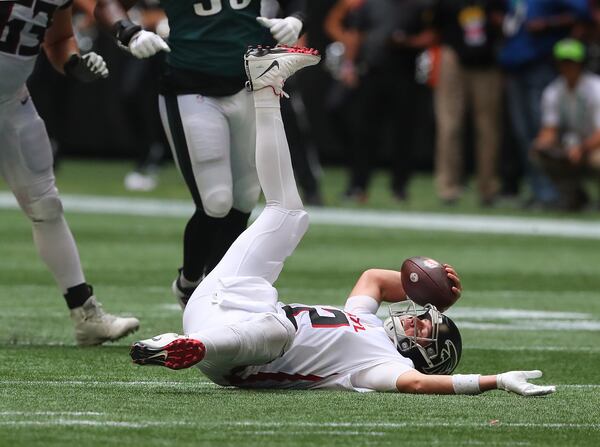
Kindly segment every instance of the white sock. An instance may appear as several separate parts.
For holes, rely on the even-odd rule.
[[[272,107],[280,109],[280,96],[275,93],[272,87],[266,87],[259,90],[253,92],[255,108]]]

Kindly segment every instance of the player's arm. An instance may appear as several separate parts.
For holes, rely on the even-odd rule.
[[[560,97],[554,84],[550,84],[543,92],[541,103],[541,128],[532,144],[532,149],[538,151],[544,151],[552,148],[559,143],[559,129],[561,117],[561,110]]]
[[[533,149],[539,151],[543,151],[551,148],[555,146],[558,142],[558,128],[554,126],[544,126],[538,133],[532,145]]]
[[[406,299],[406,294],[401,282],[401,273],[397,271],[381,269],[370,269],[363,272],[352,289],[350,296],[368,296],[373,298],[379,305],[383,302],[398,302]]]
[[[82,57],[80,56],[77,44],[73,33],[72,22],[72,9],[70,7],[63,9],[58,9],[54,15],[53,23],[48,29],[45,34],[43,48],[50,62],[57,71],[82,82],[88,82],[100,78],[104,78],[108,76],[108,70],[102,57],[95,53],[91,52]]]
[[[396,387],[398,391],[403,393],[426,394],[479,394],[486,391],[501,389],[524,396],[541,396],[555,392],[555,386],[542,386],[529,383],[528,379],[540,378],[542,374],[540,370],[528,371],[512,371],[495,375],[481,375],[477,374],[463,375],[458,374],[452,375],[426,375],[414,370],[400,375],[396,381]]]
[[[94,13],[97,22],[103,29],[111,34],[117,41],[120,46],[128,51],[135,57],[140,59],[150,57],[161,51],[169,52],[170,48],[162,38],[153,32],[143,30],[141,26],[132,23],[126,11],[135,4],[135,0],[98,0]]]
[[[338,2],[332,7],[327,16],[324,23],[324,29],[326,33],[332,40],[342,42],[346,50],[345,57],[354,62],[358,53],[362,37],[361,33],[355,29],[349,29],[344,25],[347,15],[358,7],[359,2],[356,0],[338,0]]]
[[[305,4],[304,0],[277,0],[283,11],[288,15],[283,18],[275,18],[257,17],[258,23],[266,28],[268,28],[273,37],[279,44],[292,45],[296,44],[303,30],[305,18]]]
[[[357,296],[364,295],[369,296],[376,300],[380,305],[383,302],[395,302],[404,301],[407,297],[406,293],[402,285],[400,272],[392,270],[378,269],[370,269],[362,273],[351,292],[350,296]],[[443,264],[449,279],[454,283],[452,290],[454,294],[460,297],[462,289],[460,278],[452,266]]]

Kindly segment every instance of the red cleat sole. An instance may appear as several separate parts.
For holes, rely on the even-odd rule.
[[[200,362],[204,357],[206,349],[203,343],[198,340],[189,338],[181,338],[175,340],[168,344],[159,348],[150,347],[142,342],[135,343],[131,348],[130,355],[134,363],[141,365],[149,365],[162,366],[176,370],[188,368]]]

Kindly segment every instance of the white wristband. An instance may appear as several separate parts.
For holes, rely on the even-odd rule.
[[[455,394],[467,394],[472,395],[481,393],[479,382],[480,376],[479,374],[472,374],[466,375],[456,374],[452,376],[452,382]]]

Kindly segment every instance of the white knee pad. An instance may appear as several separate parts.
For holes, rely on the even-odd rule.
[[[59,218],[63,213],[63,207],[60,198],[55,194],[45,196],[30,203],[26,207],[26,213],[31,220],[35,222],[51,221]]]
[[[252,212],[258,200],[261,190],[260,185],[256,176],[250,178],[247,177],[236,182],[234,186],[233,201],[233,206],[238,210],[247,213]]]
[[[204,210],[209,217],[220,218],[225,217],[230,211],[233,205],[233,199],[231,191],[227,189],[216,189],[202,195],[202,202]]]

